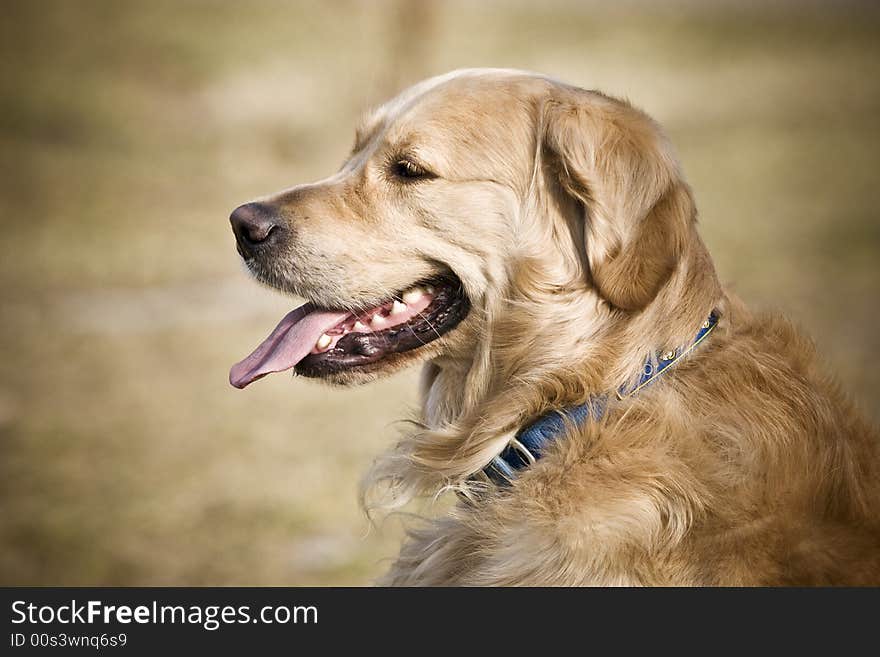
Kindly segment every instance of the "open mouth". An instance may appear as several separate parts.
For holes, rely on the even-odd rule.
[[[377,305],[352,312],[343,310],[323,309],[311,303],[305,304],[285,316],[271,334],[246,358],[232,367],[229,380],[234,387],[241,388],[268,374],[292,369],[305,376],[318,377],[374,364],[392,355],[420,348],[439,338],[464,319],[471,307],[459,281],[451,275],[415,285]]]

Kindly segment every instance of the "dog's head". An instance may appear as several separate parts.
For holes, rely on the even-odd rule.
[[[605,313],[638,313],[652,302],[679,262],[694,215],[690,197],[663,136],[652,120],[628,104],[531,74],[497,70],[460,71],[419,83],[368,115],[358,129],[353,150],[337,174],[318,182],[299,186],[235,209],[231,217],[238,248],[248,268],[260,281],[308,300],[307,304],[291,312],[253,354],[233,368],[229,380],[239,388],[266,374],[293,368],[299,373],[341,383],[364,381],[428,358],[473,359],[490,348],[491,335],[504,313],[540,292],[546,298],[587,300]]]

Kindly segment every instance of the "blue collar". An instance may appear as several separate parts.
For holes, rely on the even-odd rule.
[[[599,420],[604,415],[608,395],[601,395],[583,404],[560,410],[547,412],[527,427],[521,430],[505,449],[488,464],[482,471],[490,481],[500,486],[509,485],[513,480],[517,471],[534,464],[542,455],[548,443],[561,435],[568,423],[578,426],[583,425],[588,419]],[[679,352],[674,350],[658,354],[655,365],[653,360],[646,363],[642,375],[636,384],[630,388],[622,387],[616,393],[617,399],[624,399],[633,395],[652,382],[688,354],[708,336],[718,323],[718,315],[714,310],[702,325],[696,336],[689,346]]]

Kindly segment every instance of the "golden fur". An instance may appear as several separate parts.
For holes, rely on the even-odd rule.
[[[337,175],[266,199],[282,209],[298,238],[276,265],[255,272],[261,279],[325,305],[345,308],[390,294],[432,273],[438,262],[459,276],[474,308],[458,328],[422,349],[395,355],[379,368],[333,376],[335,383],[361,382],[424,359],[421,418],[372,471],[364,484],[367,506],[388,509],[446,489],[468,489],[478,502],[459,502],[449,514],[415,528],[382,583],[408,585],[717,585],[880,584],[880,439],[821,370],[811,344],[779,316],[753,314],[720,286],[709,255],[697,232],[694,201],[670,146],[655,122],[627,103],[524,72],[469,69],[420,83],[367,116],[352,154]],[[645,361],[661,351],[688,344],[713,308],[721,315],[719,325],[705,343],[632,398],[611,401],[603,420],[571,428],[507,489],[481,488],[468,480],[502,450],[517,431],[542,414],[616,389],[639,375]],[[438,175],[426,184],[394,187],[381,173],[388,158],[405,150]]]

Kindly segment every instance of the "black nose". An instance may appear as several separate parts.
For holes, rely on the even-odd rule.
[[[252,256],[263,247],[270,246],[274,241],[281,229],[281,221],[273,207],[262,203],[249,203],[240,206],[234,210],[230,216],[230,220],[237,243],[237,247],[242,256],[247,257]]]

